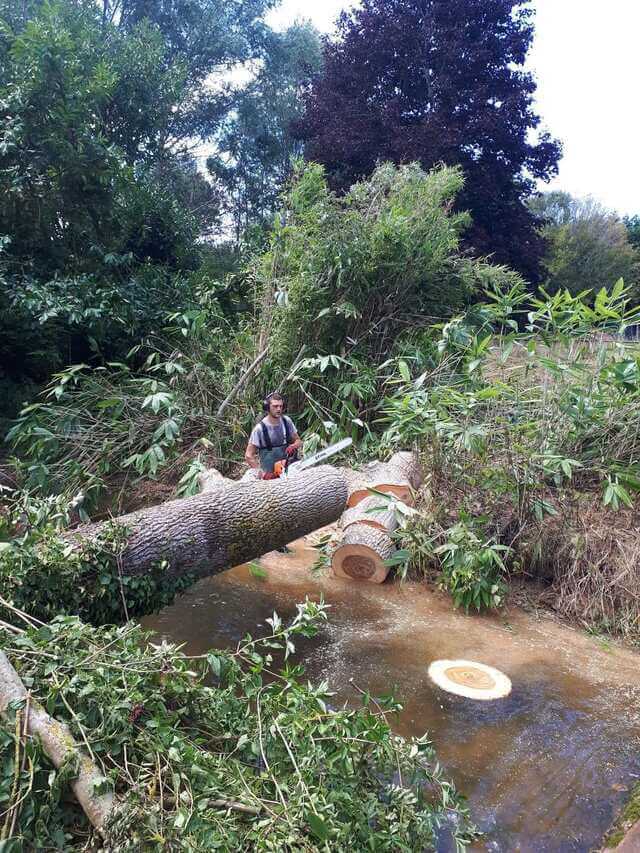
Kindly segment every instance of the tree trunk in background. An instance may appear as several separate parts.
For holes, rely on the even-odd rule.
[[[345,507],[348,493],[346,479],[338,469],[322,465],[283,480],[268,481],[250,480],[236,482],[223,480],[209,492],[171,501],[114,519],[128,529],[127,544],[121,556],[121,570],[124,575],[139,575],[152,571],[163,560],[167,562],[167,575],[173,577],[189,573],[202,577],[248,561],[286,544],[338,519]],[[78,528],[67,534],[67,538],[74,540],[92,539],[104,528],[106,521]]]

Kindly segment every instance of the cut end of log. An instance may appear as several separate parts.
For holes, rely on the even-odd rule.
[[[384,562],[393,554],[394,545],[389,535],[383,531],[367,524],[354,524],[345,531],[342,542],[334,552],[332,558],[332,570],[335,576],[345,579],[354,580],[362,580],[374,583],[382,583],[386,578],[390,569]]]
[[[333,573],[338,577],[351,580],[364,580],[375,583],[381,583],[385,580],[389,570],[383,563],[378,556],[365,546],[359,545],[353,545],[339,550],[348,552],[332,562]]]

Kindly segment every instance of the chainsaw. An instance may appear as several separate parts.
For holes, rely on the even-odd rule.
[[[349,447],[352,443],[352,438],[346,438],[319,451],[311,456],[299,461],[291,461],[288,459],[279,460],[274,465],[274,473],[280,478],[291,476],[296,474],[323,461],[333,455]]]

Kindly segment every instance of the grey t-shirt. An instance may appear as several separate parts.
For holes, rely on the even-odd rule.
[[[272,447],[282,446],[287,444],[286,432],[283,420],[288,421],[290,440],[292,440],[297,431],[293,422],[288,416],[283,415],[281,421],[276,426],[269,423],[264,419],[258,424],[253,429],[249,440],[251,444],[261,449],[266,447],[263,431],[260,424],[264,423],[268,432]]]

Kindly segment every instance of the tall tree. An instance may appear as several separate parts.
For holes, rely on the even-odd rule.
[[[543,267],[545,274],[545,289],[553,293],[565,288],[573,295],[587,289],[596,292],[602,287],[611,288],[619,278],[624,278],[626,285],[637,285],[640,280],[640,252],[633,245],[625,223],[614,213],[606,209],[592,198],[578,199],[565,192],[553,191],[542,195],[530,202],[530,208],[543,222],[542,233],[547,243],[547,252],[543,260]]]
[[[227,213],[232,221],[236,240],[249,225],[262,223],[274,212],[280,191],[290,171],[293,158],[302,154],[302,145],[291,133],[292,122],[300,118],[302,110],[302,86],[320,69],[322,50],[319,34],[310,23],[296,23],[284,32],[271,32],[265,42],[265,57],[255,76],[239,94],[235,110],[231,111],[218,136],[215,155],[208,160],[208,167],[224,193]]]
[[[336,39],[325,44],[324,69],[306,96],[306,114],[295,130],[306,143],[306,156],[325,165],[335,187],[344,188],[373,169],[379,159],[398,163],[417,160],[427,169],[440,162],[462,165],[467,182],[457,204],[470,210],[474,221],[466,242],[478,254],[492,254],[494,260],[507,263],[534,279],[544,246],[525,201],[537,179],[547,179],[556,172],[561,147],[544,131],[532,136],[541,123],[533,108],[534,78],[522,68],[533,37],[532,13],[525,0],[363,0],[361,7],[339,17]]]
[[[627,230],[629,240],[636,249],[640,250],[640,215],[637,214],[633,216],[627,216],[623,218],[623,221]]]

